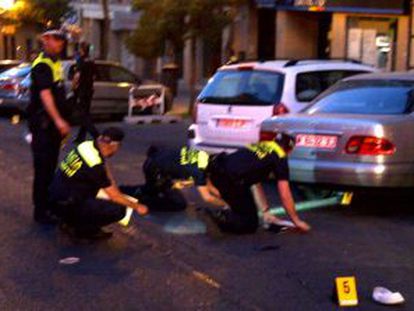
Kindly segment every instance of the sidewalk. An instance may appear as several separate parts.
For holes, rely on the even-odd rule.
[[[180,91],[177,96],[174,100],[172,110],[168,113],[174,115],[179,115],[185,117],[189,116],[190,96],[189,92],[184,91]]]

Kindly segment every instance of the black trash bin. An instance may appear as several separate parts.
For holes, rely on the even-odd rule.
[[[174,97],[176,97],[178,88],[179,68],[178,64],[172,63],[168,63],[170,64],[165,64],[162,69],[162,73],[161,82],[163,84],[170,89],[171,92]]]

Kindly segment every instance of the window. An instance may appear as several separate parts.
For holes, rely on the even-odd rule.
[[[23,78],[31,73],[31,66],[26,64],[23,64],[16,67],[10,68],[12,69],[7,70],[0,74],[0,78],[5,79],[3,78],[10,79],[19,78]]]
[[[100,64],[96,64],[95,68],[96,72],[96,81],[103,82],[110,82],[109,67],[110,66]]]
[[[272,105],[277,103],[280,99],[282,91],[284,78],[282,74],[271,72],[250,70],[244,71],[226,70],[218,72],[204,89],[198,98],[200,102],[223,104],[248,105]]]
[[[320,94],[338,81],[356,74],[366,73],[363,71],[339,70],[335,70],[333,71],[317,71],[311,72],[301,73],[297,75],[296,84],[296,97],[299,102],[309,102],[316,98]]]
[[[356,114],[375,114],[379,115],[398,114],[406,113],[411,111],[413,105],[414,93],[414,82],[397,81],[367,80],[344,81],[332,88],[327,94],[320,98],[311,106],[304,110],[309,114],[323,113]]]
[[[109,78],[111,82],[122,83],[134,83],[136,82],[137,78],[134,74],[127,70],[121,67],[117,66],[108,66],[109,72]]]

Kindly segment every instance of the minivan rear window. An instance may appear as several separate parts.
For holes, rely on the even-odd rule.
[[[391,114],[402,114],[410,111],[413,104],[414,94],[414,83],[403,81],[364,80],[349,81],[341,82],[329,90],[316,100],[314,104],[304,110],[305,113],[312,114],[321,113],[366,114],[386,115]]]
[[[232,70],[224,70],[216,73],[198,97],[198,101],[202,103],[217,104],[244,105],[273,105],[279,102],[281,97],[283,86],[284,78],[283,74],[275,72],[251,70],[244,71]]]

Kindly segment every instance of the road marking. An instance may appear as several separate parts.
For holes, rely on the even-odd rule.
[[[197,271],[193,271],[193,275],[199,280],[205,283],[214,288],[219,289],[221,288],[221,285],[211,277],[208,275],[204,273]]]

